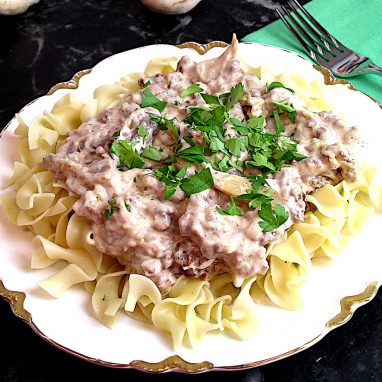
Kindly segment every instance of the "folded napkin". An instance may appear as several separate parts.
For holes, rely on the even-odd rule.
[[[355,51],[371,58],[377,65],[382,66],[382,0],[313,0],[306,5],[306,9],[333,35],[346,46]],[[297,41],[281,20],[278,20],[265,27],[244,37],[241,41],[250,42],[257,42],[291,50],[305,57],[309,58]],[[347,80],[353,83],[356,89],[368,94],[376,100],[382,103],[382,76],[378,76],[373,74],[368,74],[352,78]]]

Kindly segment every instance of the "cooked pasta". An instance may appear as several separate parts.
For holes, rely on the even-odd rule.
[[[382,211],[382,188],[376,168],[364,165],[362,176],[354,183],[343,181],[336,186],[326,185],[306,197],[312,208],[306,213],[303,221],[292,226],[279,243],[270,245],[267,252],[269,268],[265,275],[254,276],[243,280],[240,286],[229,273],[218,274],[209,281],[181,276],[171,288],[167,296],[163,296],[155,283],[144,275],[131,274],[114,258],[100,253],[95,245],[90,224],[85,219],[73,213],[73,205],[79,198],[67,191],[65,185],[54,179],[54,174],[41,166],[42,159],[49,153],[54,153],[62,143],[67,133],[79,127],[81,123],[116,105],[127,95],[139,89],[138,81],[144,74],[134,73],[121,78],[116,84],[108,84],[95,89],[92,101],[84,103],[71,94],[67,94],[56,103],[51,111],[37,117],[28,125],[17,115],[19,125],[15,132],[20,138],[20,159],[14,163],[13,176],[4,184],[5,188],[12,187],[14,194],[1,195],[1,203],[6,216],[16,226],[29,228],[35,236],[32,242],[34,251],[31,261],[32,269],[46,268],[61,261],[63,267],[38,285],[51,295],[58,298],[74,285],[83,285],[92,296],[92,305],[95,314],[101,322],[110,327],[114,324],[120,311],[136,319],[150,321],[157,329],[170,333],[175,348],[187,344],[193,347],[212,331],[227,333],[241,339],[248,338],[256,329],[258,318],[258,304],[271,303],[286,309],[302,309],[301,288],[312,269],[312,259],[319,256],[334,257],[343,250],[349,237],[358,233],[375,211]],[[283,73],[276,78],[266,63],[252,69],[248,64],[241,62],[243,69],[256,75],[266,82],[280,81],[296,90],[310,110],[318,111],[330,108],[325,99],[326,86],[322,78],[309,82],[297,73]],[[154,58],[143,71],[146,76],[157,73],[168,74],[176,69],[178,58]]]

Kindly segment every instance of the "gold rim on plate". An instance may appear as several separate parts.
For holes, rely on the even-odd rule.
[[[174,371],[193,374],[213,370],[238,370],[251,368],[267,364],[295,354],[306,349],[316,343],[332,330],[346,323],[352,316],[355,310],[373,299],[377,293],[381,283],[375,281],[368,284],[364,291],[356,295],[343,297],[340,301],[340,312],[326,323],[324,331],[313,339],[294,349],[276,356],[258,361],[239,365],[227,366],[216,366],[208,361],[197,363],[192,363],[188,362],[177,355],[171,356],[159,362],[155,363],[146,362],[142,360],[136,360],[132,361],[128,364],[118,364],[97,359],[84,355],[63,346],[48,337],[37,328],[33,322],[31,314],[24,308],[23,304],[26,297],[25,293],[21,292],[8,290],[0,279],[0,297],[4,298],[10,305],[14,314],[28,324],[37,334],[48,342],[64,351],[83,359],[97,364],[115,368],[134,369],[152,373],[160,373],[173,370]],[[192,49],[203,55],[215,47],[225,47],[230,44],[220,41],[215,41],[205,44],[201,44],[194,42],[187,42],[176,46],[182,49],[187,48]],[[59,89],[74,89],[78,88],[80,78],[90,73],[92,69],[85,69],[76,73],[71,80],[54,85],[46,95],[51,95]],[[313,67],[324,75],[324,80],[326,85],[343,84],[348,85],[350,89],[355,90],[352,84],[345,80],[336,78],[333,75],[328,69],[318,66]]]

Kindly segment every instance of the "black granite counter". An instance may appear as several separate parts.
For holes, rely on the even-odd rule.
[[[187,41],[207,42],[211,40],[229,41],[234,31],[240,38],[248,33],[265,25],[275,19],[273,11],[275,3],[269,0],[205,0],[189,14],[176,16],[157,15],[145,10],[138,0],[43,0],[23,15],[11,17],[0,17],[0,127],[4,126],[20,108],[34,98],[47,92],[51,86],[58,82],[69,79],[78,70],[91,67],[104,58],[115,53],[144,45],[159,43],[175,44]],[[167,381],[190,380],[209,381],[216,377],[222,380],[247,381],[302,381],[382,381],[382,292],[373,301],[357,311],[350,322],[330,333],[312,348],[284,360],[255,369],[230,373],[213,372],[196,376],[173,374],[152,376],[135,371],[109,369],[87,363],[65,353],[46,343],[31,331],[29,327],[14,317],[7,303],[0,299],[0,382],[76,381],[83,377],[87,380]],[[292,331],[284,335],[294,336]]]

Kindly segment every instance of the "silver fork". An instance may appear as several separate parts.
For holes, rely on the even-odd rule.
[[[353,77],[361,74],[372,73],[382,76],[382,68],[373,63],[371,59],[353,51],[345,46],[333,36],[321,25],[318,22],[297,0],[288,1],[289,9],[282,5],[281,9],[276,9],[277,14],[315,62],[331,70],[333,74],[339,77]]]

